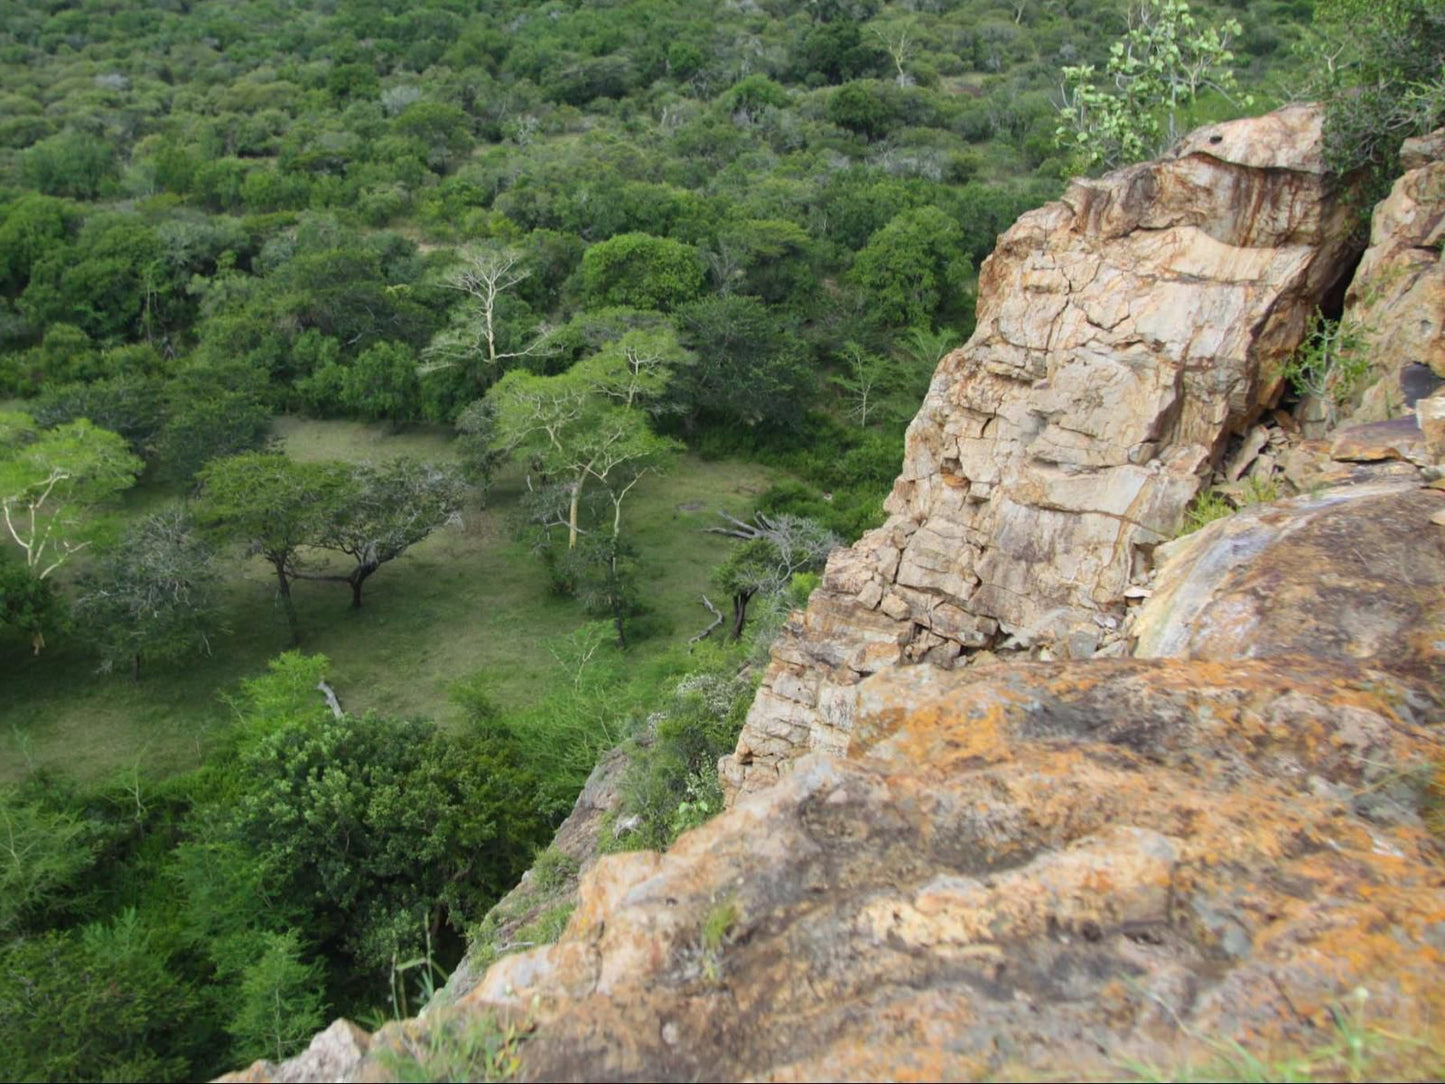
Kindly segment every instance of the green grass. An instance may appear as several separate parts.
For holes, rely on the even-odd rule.
[[[447,691],[455,681],[480,671],[488,674],[489,692],[502,707],[519,707],[537,699],[555,664],[545,644],[588,620],[573,601],[551,596],[542,563],[512,538],[508,520],[523,482],[516,472],[501,477],[486,511],[467,510],[462,526],[447,527],[369,580],[363,610],[352,612],[346,585],[298,581],[294,591],[303,629],[303,649],[330,657],[334,685],[346,710],[451,720],[457,716]],[[138,766],[145,774],[166,774],[196,766],[232,716],[221,696],[287,647],[285,623],[266,564],[236,553],[224,594],[228,633],[215,640],[213,657],[148,672],[138,684],[123,676],[99,675],[78,636],[56,644],[36,659],[13,649],[0,657],[0,780],[18,778],[34,767],[52,767],[87,782]],[[730,543],[698,529],[716,522],[715,508],[743,515],[777,475],[763,466],[684,457],[672,474],[642,482],[627,505],[627,525],[641,553],[651,635],[629,653],[638,665],[707,624],[698,596]],[[282,418],[276,428],[289,453],[300,459],[380,459],[399,454],[438,459],[448,454],[445,431],[414,427],[392,435],[384,425]],[[129,495],[126,512],[138,513],[172,496],[148,485]]]

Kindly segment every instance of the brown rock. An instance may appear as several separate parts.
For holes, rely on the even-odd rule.
[[[1413,363],[1428,365],[1435,373],[1445,377],[1445,269],[1440,262],[1440,246],[1445,233],[1445,135],[1445,128],[1424,138],[1408,141],[1401,153],[1407,172],[1396,181],[1389,196],[1374,209],[1370,243],[1347,293],[1344,320],[1355,325],[1363,335],[1379,380],[1365,393],[1355,418],[1365,421],[1395,416],[1405,407],[1407,396],[1401,385],[1401,374]]]
[[[1348,427],[1338,431],[1332,439],[1330,453],[1332,458],[1339,461],[1370,462],[1389,460],[1401,460],[1422,463],[1429,460],[1425,438],[1414,416],[1408,416]]]
[[[1409,481],[1339,488],[1248,509],[1216,522],[1160,550],[1161,565],[1152,595],[1140,609],[1133,626],[1138,658],[1174,657],[1219,660],[1305,654],[1331,658],[1377,658],[1392,666],[1424,668],[1439,664],[1445,651],[1445,537],[1428,526],[1445,501],[1445,495]]]
[[[946,674],[925,666],[889,670],[862,682],[847,760],[817,754],[798,761],[788,777],[678,841],[669,853],[607,856],[584,878],[583,903],[558,944],[501,961],[458,1009],[527,1013],[531,1033],[520,1049],[522,1080],[811,1079],[973,1079],[990,1075],[1108,1077],[1131,1058],[1173,1063],[1209,1056],[1221,1042],[1317,1044],[1335,1006],[1358,985],[1369,989],[1371,1018],[1407,1035],[1445,1008],[1440,983],[1443,878],[1408,769],[1438,748],[1421,715],[1422,688],[1357,662],[1279,659],[1228,662],[1129,660],[981,667]]]
[[[769,785],[804,751],[846,747],[854,687],[862,676],[905,662],[983,649],[1002,641],[1056,654],[1087,653],[1097,616],[1122,614],[1124,590],[1147,566],[1151,549],[1174,534],[1204,472],[1278,395],[1283,365],[1346,257],[1347,213],[1331,199],[1320,156],[1320,113],[1312,107],[1292,107],[1264,117],[1202,129],[1168,159],[1073,183],[1062,200],[1021,217],[981,269],[977,330],[968,345],[944,358],[909,433],[903,469],[886,504],[889,522],[834,557],[804,619],[785,630],[736,752],[720,766],[729,793]],[[814,703],[770,694],[773,682],[801,667],[819,674]],[[957,645],[943,651],[930,635]]]

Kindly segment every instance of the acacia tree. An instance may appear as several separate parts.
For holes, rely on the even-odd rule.
[[[429,370],[462,364],[473,365],[479,360],[495,375],[506,362],[525,358],[550,356],[554,351],[551,331],[544,327],[518,345],[509,348],[502,341],[502,318],[506,295],[532,276],[523,263],[523,254],[516,249],[474,246],[461,250],[459,261],[442,276],[442,286],[465,294],[466,299],[449,327],[435,336],[424,352],[425,368]]]
[[[660,468],[680,447],[677,442],[656,435],[649,425],[647,408],[661,404],[675,369],[687,356],[670,335],[634,331],[562,375],[542,376],[514,369],[488,393],[496,411],[496,446],[510,452],[527,454],[547,476],[559,479],[567,494],[566,520],[569,550],[575,550],[580,532],[579,513],[585,487],[593,483],[605,489],[613,507],[611,535],[615,540],[621,532],[623,502],[643,476]]]
[[[810,519],[789,514],[769,515],[758,512],[752,524],[721,513],[728,525],[707,529],[712,533],[723,534],[743,542],[713,574],[714,582],[731,596],[733,604],[732,640],[738,640],[745,628],[749,603],[758,594],[780,593],[788,587],[794,574],[821,569],[831,551],[842,544],[837,535]]]
[[[83,624],[93,631],[104,671],[127,665],[134,679],[140,678],[143,658],[175,659],[196,651],[209,652],[209,637],[218,627],[213,594],[218,580],[213,551],[196,529],[184,509],[177,506],[147,516],[128,529],[117,547],[103,555],[81,580],[75,609]]]
[[[144,463],[129,451],[124,438],[81,419],[47,430],[38,429],[29,414],[0,412],[0,514],[9,537],[22,551],[26,567],[36,580],[44,580],[76,553],[89,545],[87,513],[135,483]]]
[[[343,463],[296,463],[283,455],[252,452],[214,461],[201,472],[202,491],[196,514],[199,522],[215,530],[220,536],[240,541],[272,565],[293,644],[300,641],[300,626],[290,588],[301,568],[301,548],[315,543],[353,488],[352,475]]]
[[[352,608],[361,608],[364,582],[384,564],[394,560],[458,515],[464,485],[456,472],[401,458],[379,468],[361,465],[352,469],[350,485],[331,516],[319,523],[312,545],[351,557],[355,565],[345,574],[296,573],[299,578],[346,582],[353,594]]]

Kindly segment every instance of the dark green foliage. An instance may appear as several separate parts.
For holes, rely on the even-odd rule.
[[[22,175],[31,186],[48,195],[93,199],[105,193],[114,182],[118,173],[114,149],[105,142],[74,128],[39,141],[22,155]]]
[[[679,376],[676,393],[687,418],[695,420],[709,418],[729,424],[783,426],[795,421],[810,389],[811,380],[799,343],[774,313],[756,299],[734,295],[704,298],[681,309],[675,316],[682,342],[696,355],[698,361]]]
[[[596,534],[583,537],[575,548],[555,554],[553,580],[560,588],[577,599],[589,614],[612,621],[618,648],[628,647],[628,620],[644,611],[635,549],[627,539]]]
[[[182,1078],[195,1050],[188,1048],[184,1022],[197,1003],[195,991],[171,972],[155,935],[131,910],[109,921],[62,933],[54,931],[11,941],[0,948],[0,1047],[6,1051],[6,1072],[21,1081],[165,1080]]]
[[[267,408],[248,393],[220,389],[209,395],[188,396],[172,405],[168,418],[156,437],[156,456],[165,475],[178,481],[190,482],[210,461],[263,447],[271,427],[271,415]]]
[[[960,252],[963,237],[956,221],[935,207],[923,207],[901,213],[872,236],[853,265],[853,279],[868,292],[878,319],[886,325],[912,325],[930,327],[938,315],[956,313],[966,298],[965,292],[971,269],[968,257]]]
[[[858,81],[843,85],[829,97],[826,112],[827,119],[835,124],[855,132],[871,140],[880,138],[901,122],[902,108],[892,84],[879,81]]]
[[[505,454],[496,449],[496,418],[494,404],[487,399],[478,399],[460,411],[455,423],[457,434],[454,444],[463,478],[477,490],[480,504],[485,507],[495,472],[505,459]]]
[[[235,767],[241,788],[222,815],[224,837],[233,839],[266,870],[269,890],[292,907],[311,913],[307,928],[349,958],[362,974],[384,977],[395,952],[410,955],[423,948],[424,933],[478,918],[525,868],[547,830],[531,802],[536,783],[505,728],[478,723],[448,734],[427,723],[331,716],[313,688],[326,662],[288,655],[277,663],[276,678],[253,683],[246,708],[250,725]]]
[[[668,311],[696,298],[703,291],[704,277],[701,259],[693,246],[642,233],[626,233],[589,247],[582,257],[582,277],[587,296],[599,306],[621,306]]]
[[[144,454],[151,449],[165,419],[164,385],[154,377],[122,372],[90,383],[48,384],[32,405],[31,412],[38,425],[48,428],[83,418],[88,419],[96,425],[125,437],[134,452]]]
[[[64,245],[77,216],[74,205],[62,200],[30,192],[3,208],[3,215],[0,219],[0,291],[20,293],[28,283],[32,267],[50,250]]]
[[[1327,100],[1325,132],[1327,158],[1332,168],[1343,176],[1364,172],[1365,193],[1360,205],[1365,213],[1383,194],[1400,167],[1397,159],[1400,143],[1406,138],[1428,132],[1445,120],[1445,9],[1435,0],[1320,0],[1315,9],[1316,26],[1323,32],[1322,53],[1334,54],[1332,63],[1315,67],[1313,91]]]
[[[63,601],[49,581],[40,579],[6,548],[0,549],[0,642],[6,652],[22,650],[37,654],[43,649],[48,636],[57,632],[66,624],[67,614]]]
[[[78,811],[45,799],[45,795],[0,792],[0,838],[7,840],[0,863],[0,939],[8,939],[35,928],[51,924],[72,910],[69,904],[83,894],[81,879],[92,868],[103,841],[95,826]]]

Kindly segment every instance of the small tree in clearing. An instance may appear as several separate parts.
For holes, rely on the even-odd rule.
[[[361,608],[364,582],[384,564],[394,560],[452,520],[460,510],[463,487],[460,477],[453,471],[400,458],[379,468],[363,465],[354,468],[347,489],[330,517],[318,524],[313,545],[349,556],[355,564],[346,574],[298,573],[298,578],[348,583],[353,595],[352,608]]]

